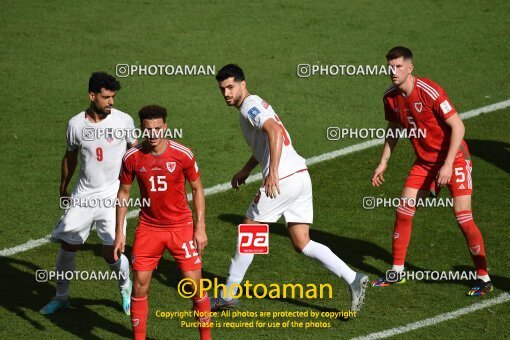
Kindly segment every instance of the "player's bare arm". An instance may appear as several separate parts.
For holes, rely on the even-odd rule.
[[[269,119],[263,124],[262,128],[266,133],[268,137],[270,153],[270,157],[269,172],[267,176],[264,180],[264,184],[266,195],[271,198],[275,198],[280,193],[279,182],[279,177],[278,170],[282,151],[283,141],[283,135],[282,131],[280,127],[275,120]]]
[[[80,150],[76,149],[71,151],[66,151],[62,161],[61,170],[60,197],[68,197],[70,196],[67,191],[67,188],[76,168],[78,160],[78,155],[79,151]]]
[[[248,161],[246,163],[241,170],[234,175],[231,181],[231,185],[233,189],[238,189],[240,185],[245,184],[245,183],[251,172],[255,167],[259,164],[255,157],[252,155]]]
[[[387,169],[387,165],[392,153],[398,142],[398,138],[386,138],[380,162],[378,166],[375,170],[371,179],[372,185],[378,187],[385,181],[383,175],[386,169]],[[388,122],[386,130],[387,131],[386,135],[390,135],[394,136],[397,135],[396,130],[401,127],[400,123],[396,122]],[[393,134],[388,134],[388,131],[393,131]]]
[[[124,223],[128,208],[127,209],[127,205],[122,204],[122,202],[128,202],[129,200],[131,184],[121,184],[118,191],[117,198],[119,203],[116,208],[116,228],[114,244],[114,260],[117,261],[122,253],[124,252],[125,246]]]
[[[196,179],[198,180],[189,183],[191,187],[192,191],[193,203],[195,215],[194,232],[194,242],[200,256],[202,256],[203,250],[207,245],[207,241],[205,217],[205,196],[202,184],[200,179]]]
[[[443,186],[449,183],[453,170],[453,163],[461,145],[464,137],[465,132],[465,128],[463,122],[458,114],[454,114],[445,121],[448,126],[452,129],[450,140],[450,144],[447,156],[445,160],[444,164],[439,171],[437,177],[437,185]]]

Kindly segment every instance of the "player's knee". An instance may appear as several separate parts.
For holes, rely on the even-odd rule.
[[[293,247],[296,252],[301,254],[306,246],[310,240],[311,239],[308,239],[304,238],[299,240],[293,241]]]
[[[145,296],[147,295],[149,286],[149,282],[145,283],[139,282],[140,281],[135,281],[134,280],[132,290],[133,288],[133,293],[132,293],[134,297],[138,297]]]
[[[70,244],[64,241],[62,241],[61,244],[61,249],[67,252],[76,252],[80,249],[80,245],[76,245]]]

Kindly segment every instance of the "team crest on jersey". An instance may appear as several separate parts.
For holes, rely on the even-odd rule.
[[[139,325],[140,321],[140,319],[138,318],[132,318],[131,321],[132,321],[132,325],[133,327],[137,327]]]
[[[171,173],[173,173],[176,167],[176,162],[167,162],[166,165],[167,170]]]
[[[106,128],[105,134],[105,138],[108,143],[112,143],[114,138],[113,129],[109,128],[107,130]]]
[[[261,105],[266,109],[268,109],[269,104],[265,101],[263,100],[262,99]]]
[[[418,113],[421,113],[423,108],[423,106],[422,102],[415,102],[414,105],[415,108]]]

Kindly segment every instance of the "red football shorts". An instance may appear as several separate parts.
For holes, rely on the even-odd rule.
[[[441,188],[437,185],[436,181],[437,175],[442,165],[424,163],[417,161],[415,161],[410,171],[404,186],[421,190],[430,190],[433,194],[438,195]],[[454,197],[472,194],[472,177],[471,179],[472,165],[471,160],[460,157],[454,161],[452,176],[447,186],[453,198]]]
[[[180,228],[153,228],[140,225],[137,227],[134,238],[131,261],[133,270],[144,271],[151,271],[155,269],[165,249],[168,249],[181,271],[194,271],[202,268],[202,262],[193,241],[193,236],[194,230],[192,224],[187,224]]]

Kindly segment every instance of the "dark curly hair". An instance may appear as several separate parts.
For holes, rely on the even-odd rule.
[[[162,118],[164,122],[166,122],[167,112],[167,111],[164,107],[157,105],[148,105],[146,106],[145,106],[140,109],[138,114],[140,119],[140,123],[143,123],[144,118],[145,119],[151,119]]]
[[[101,88],[112,91],[118,91],[121,87],[119,81],[114,77],[104,72],[93,72],[89,80],[88,91],[90,92],[97,93],[101,92]]]

